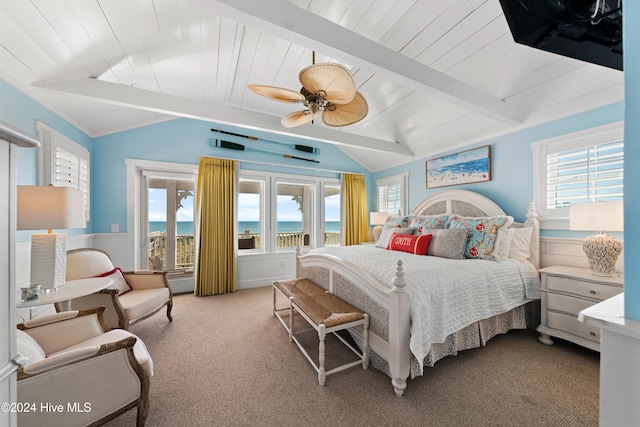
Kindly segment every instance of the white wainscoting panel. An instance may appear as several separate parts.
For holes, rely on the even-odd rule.
[[[589,268],[587,258],[582,248],[583,239],[541,237],[540,242],[540,248],[541,254],[540,267],[542,268],[554,265],[561,265],[584,268]],[[616,264],[616,271],[623,274],[623,268],[624,250]]]
[[[282,252],[284,253],[268,254],[242,255],[238,257],[237,266],[237,289],[246,289],[272,285],[271,284],[273,280],[287,280],[295,277],[295,252]]]
[[[93,247],[107,252],[110,256],[114,265],[120,268],[124,271],[130,271],[134,270],[134,260],[132,255],[133,251],[129,249],[128,233],[97,233],[94,238]],[[148,266],[142,266],[141,269],[146,269]]]

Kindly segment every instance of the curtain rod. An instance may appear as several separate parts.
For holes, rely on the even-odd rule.
[[[204,155],[201,157],[217,158],[236,161],[240,162],[265,165],[275,167],[279,167],[294,168],[314,171],[323,172],[338,173],[357,174],[364,175],[361,173],[349,171],[345,171],[330,169],[324,169],[315,167],[297,166],[286,166],[262,161],[248,160],[240,160],[235,158],[220,156]]]

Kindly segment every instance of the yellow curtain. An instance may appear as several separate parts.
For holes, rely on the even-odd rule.
[[[344,246],[351,245],[355,245],[368,240],[367,200],[366,187],[363,175],[347,174],[343,174],[341,191],[342,197],[342,233],[343,239],[342,243]]]
[[[196,242],[195,295],[202,296],[221,294],[236,291],[236,254],[235,243],[237,238],[235,228],[235,198],[237,182],[236,171],[236,161],[204,157],[200,161],[198,175],[198,183],[196,193]]]

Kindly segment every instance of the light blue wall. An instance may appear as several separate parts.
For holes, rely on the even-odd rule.
[[[25,95],[0,78],[0,120],[36,137],[36,121],[39,121],[82,145],[91,151],[93,144],[93,140],[83,132],[68,122]],[[17,181],[19,185],[36,185],[38,181],[37,149],[29,148],[18,148],[17,155]],[[66,230],[67,234],[76,235],[90,233],[93,225],[88,221],[86,229]],[[32,231],[18,231],[16,237],[18,241],[29,241]]]
[[[376,179],[405,172],[409,172],[409,206],[410,210],[427,196],[444,189],[463,189],[480,193],[495,201],[506,213],[513,216],[516,221],[524,221],[529,202],[533,200],[533,153],[531,147],[532,142],[584,129],[622,120],[624,115],[624,104],[621,102],[544,124],[478,143],[463,149],[491,145],[491,181],[426,190],[426,159],[421,159],[408,164],[378,172],[373,175],[374,185]],[[540,235],[559,237],[584,237],[584,233],[578,234],[567,231],[543,230]],[[439,154],[433,158],[461,151],[457,149]],[[370,207],[375,210],[375,197]]]
[[[111,224],[120,224],[120,231],[126,231],[126,173],[125,158],[151,160],[198,165],[201,156],[223,157],[239,160],[241,169],[259,170],[336,178],[340,177],[339,173],[321,171],[325,169],[362,174],[370,181],[371,173],[336,147],[326,143],[303,141],[288,137],[277,136],[262,132],[251,131],[189,119],[178,119],[171,121],[96,138],[92,155],[92,204],[94,232],[109,232]],[[256,141],[225,135],[224,140],[245,145],[246,151],[237,151],[210,145],[210,139],[219,136],[212,128],[219,129],[229,132],[259,137],[262,141]],[[263,140],[316,147],[320,152],[315,155],[277,144],[267,142]],[[318,160],[319,164],[296,159],[284,158],[281,154],[287,154],[298,157]],[[267,154],[256,150],[257,149],[280,154]],[[271,165],[258,164],[250,162],[267,162]]]
[[[68,122],[25,95],[14,87],[0,78],[0,120],[5,122],[29,134],[36,136],[36,121],[40,121],[48,126],[91,150],[93,142],[90,137]],[[19,148],[17,157],[18,165],[18,184],[23,185],[33,185],[37,183],[37,150],[24,148]]]
[[[624,261],[625,269],[624,285],[625,293],[625,317],[640,322],[640,265],[637,254],[640,250],[640,238],[640,224],[634,219],[640,209],[640,146],[640,53],[638,41],[640,37],[640,28],[637,24],[640,20],[640,1],[625,1],[623,19],[623,41],[625,80],[625,169],[624,181],[625,197],[624,204],[625,218],[624,231],[625,237]]]

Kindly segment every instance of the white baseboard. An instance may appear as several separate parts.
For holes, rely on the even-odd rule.
[[[174,294],[185,293],[193,293],[195,284],[194,283],[194,276],[191,277],[187,277],[171,279],[168,280],[172,291]]]

